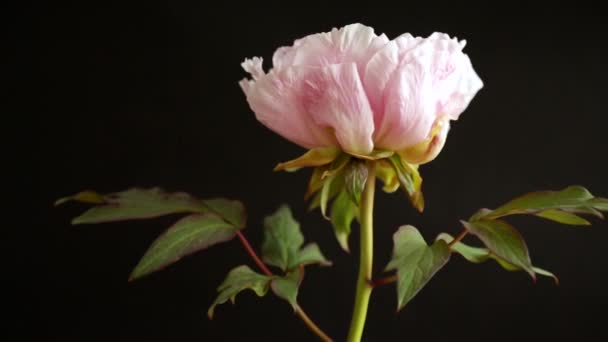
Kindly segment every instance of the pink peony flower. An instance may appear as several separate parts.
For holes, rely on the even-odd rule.
[[[305,148],[338,147],[349,154],[368,155],[375,149],[395,151],[410,163],[420,164],[434,159],[443,147],[452,120],[456,120],[483,85],[473,68],[467,55],[462,52],[466,42],[441,33],[434,33],[427,38],[414,37],[407,33],[390,41],[384,34],[377,36],[372,28],[359,24],[354,24],[326,33],[313,34],[295,41],[292,47],[280,47],[273,56],[273,68],[266,74],[262,67],[262,58],[247,59],[241,64],[253,79],[243,79],[240,83],[251,108],[260,122],[285,138]]]

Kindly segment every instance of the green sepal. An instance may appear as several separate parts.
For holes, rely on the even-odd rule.
[[[359,212],[358,206],[354,203],[349,195],[344,190],[334,199],[330,212],[330,217],[336,238],[338,241],[342,249],[349,252],[349,244],[348,240],[351,232],[351,225],[354,219],[358,218]]]
[[[282,204],[275,213],[265,218],[264,223],[264,240],[262,246],[262,255],[265,262],[271,265],[281,268],[283,271],[288,272],[301,265],[315,263],[323,265],[327,265],[331,264],[322,254],[316,244],[310,244],[303,248],[304,238],[300,230],[300,225],[294,218],[288,206]]]
[[[360,202],[361,195],[365,187],[366,183],[368,179],[368,169],[365,162],[355,160],[349,163],[346,167],[344,171],[344,180],[345,188],[347,193],[351,198],[354,203],[358,206]]]
[[[293,172],[298,170],[303,167],[316,167],[328,164],[332,162],[342,153],[340,149],[336,147],[324,147],[320,148],[315,148],[311,149],[298,158],[286,162],[280,163],[274,168],[274,171],[283,171]]]
[[[491,259],[495,260],[499,265],[508,271],[522,271],[523,269],[511,264],[492,253],[489,249],[480,247],[473,247],[458,241],[451,246],[451,250],[459,254],[468,261],[474,263],[481,263]],[[559,283],[559,278],[550,272],[532,265],[532,268],[536,274],[553,278],[558,285]],[[436,239],[445,241],[447,244],[451,243],[454,239],[452,236],[446,233],[442,233],[438,235]]]
[[[361,159],[374,161],[375,160],[379,160],[388,158],[394,155],[395,153],[394,151],[379,149],[375,149],[369,154],[365,155],[361,154],[351,153],[350,154],[355,157]]]
[[[428,282],[449,260],[450,256],[450,251],[444,240],[437,240],[429,247],[423,237],[415,227],[407,225],[399,228],[397,232],[393,235],[394,246],[392,258],[385,270],[397,270],[397,291],[398,303],[397,310],[401,310]]]
[[[214,315],[214,310],[217,305],[225,303],[229,300],[234,304],[236,295],[243,291],[248,289],[253,291],[257,296],[261,297],[265,295],[268,291],[272,277],[260,274],[255,272],[245,265],[241,265],[230,271],[225,279],[217,289],[219,293],[217,297],[208,310],[207,314],[210,319],[212,319]]]
[[[394,170],[401,187],[409,198],[411,203],[419,212],[423,212],[424,208],[424,198],[421,189],[422,183],[422,179],[418,171],[418,166],[410,164],[403,160],[400,156],[395,154],[388,159]]]
[[[377,160],[376,171],[377,176],[384,184],[383,191],[387,193],[392,193],[398,190],[400,186],[400,183],[396,172],[391,163],[385,160]]]

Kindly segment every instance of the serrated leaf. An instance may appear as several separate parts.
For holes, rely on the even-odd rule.
[[[586,206],[585,202],[589,200],[593,199],[593,195],[586,189],[580,186],[571,186],[559,191],[542,191],[529,193],[510,201],[487,214],[483,218],[491,219],[514,214],[534,213],[551,209],[565,209]]]
[[[292,266],[300,265],[319,264],[323,266],[330,266],[332,263],[326,259],[320,250],[319,246],[315,243],[310,243],[303,248],[299,250],[295,261]]]
[[[301,232],[299,223],[295,220],[289,207],[283,204],[275,213],[265,218],[264,223],[264,240],[262,246],[263,259],[267,263],[278,267],[285,271],[297,263],[300,248],[304,242],[304,238]]]
[[[277,277],[273,278],[270,284],[272,290],[274,294],[283,299],[287,301],[292,307],[295,311],[298,306],[297,301],[297,297],[299,288],[302,278],[299,268],[294,270],[283,277]]]
[[[533,279],[535,279],[535,275],[527,246],[523,238],[516,229],[503,220],[479,220],[470,222],[462,221],[461,222],[468,232],[478,237],[492,253],[511,264],[528,272]]]
[[[348,240],[351,230],[352,221],[357,217],[359,212],[358,208],[348,195],[343,190],[333,201],[330,213],[330,217],[336,238],[343,249],[348,252],[349,250],[349,245]]]
[[[358,206],[360,202],[361,195],[366,184],[368,176],[368,169],[365,163],[360,161],[352,161],[346,167],[344,171],[344,179],[345,187],[346,191],[351,198],[354,203]]]
[[[237,229],[217,215],[209,214],[196,214],[188,216],[180,220],[171,227],[154,241],[133,271],[129,279],[131,281],[157,271],[171,264],[176,262],[185,256],[201,250],[218,243],[230,240],[235,236]]]
[[[86,224],[119,221],[124,220],[152,218],[170,214],[191,212],[198,213],[204,213],[206,209],[202,201],[198,200],[183,192],[172,193],[168,193],[159,188],[144,189],[138,188],[134,188],[123,192],[114,193],[103,196],[103,204],[91,208],[81,215],[72,220],[72,224]],[[70,200],[82,201],[84,197],[78,194]],[[99,198],[94,196],[84,200],[90,203],[89,199],[94,198],[96,203],[99,203]],[[65,199],[59,202],[65,202]]]
[[[545,210],[535,214],[536,216],[551,220],[557,222],[564,224],[573,225],[590,225],[591,223],[585,219],[582,218],[574,214],[564,211],[557,210],[553,209],[548,209],[550,210]]]
[[[245,265],[241,265],[230,271],[224,281],[218,288],[219,295],[218,296],[208,310],[208,315],[211,320],[213,318],[215,307],[228,301],[229,300],[234,303],[237,294],[245,290],[250,289],[260,297],[264,296],[267,292],[272,278],[255,272]]]
[[[474,263],[482,263],[489,259],[495,260],[500,266],[509,271],[522,271],[522,269],[511,264],[503,260],[499,257],[492,253],[486,248],[470,246],[459,241],[455,243],[451,246],[451,250],[461,255],[468,261]],[[534,266],[532,268],[535,273],[541,275],[551,277],[559,284],[559,280],[553,273]],[[441,233],[436,238],[444,241],[448,244],[452,242],[454,238],[450,235],[446,233]]]
[[[286,162],[280,163],[274,168],[274,171],[280,171],[284,170],[290,172],[295,171],[303,167],[316,167],[331,163],[337,157],[341,154],[341,149],[334,147],[324,147],[320,148],[314,148],[308,151],[301,156],[295,159]]]
[[[444,240],[437,240],[430,246],[427,245],[424,239],[415,227],[409,225],[400,227],[393,237],[394,245],[393,256],[385,270],[397,270],[397,282],[398,310],[402,309],[449,260],[450,252]]]
[[[424,198],[421,189],[422,179],[418,171],[417,166],[411,165],[406,162],[398,155],[393,155],[388,159],[393,167],[401,186],[410,200],[412,204],[419,212],[423,212],[424,208]]]
[[[262,246],[262,252],[263,260],[270,265],[276,266],[287,272],[301,265],[314,263],[318,263],[326,265],[331,264],[324,257],[316,244],[309,244],[304,249],[300,249],[304,242],[304,238],[301,232],[299,223],[294,219],[291,211],[288,206],[282,205],[275,213],[265,218],[264,223],[264,238]]]

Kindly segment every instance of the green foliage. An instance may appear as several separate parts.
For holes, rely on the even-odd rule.
[[[402,309],[426,284],[435,274],[439,270],[449,261],[450,252],[448,247],[444,240],[437,240],[430,246],[427,245],[424,239],[416,228],[408,225],[400,227],[393,237],[394,245],[393,256],[385,270],[397,270],[397,284],[398,310]]]
[[[412,205],[421,213],[424,209],[424,198],[421,189],[422,183],[422,179],[418,171],[417,166],[411,165],[405,161],[398,155],[393,155],[388,159],[394,170],[401,187],[409,198]]]
[[[528,193],[518,197],[493,210],[482,208],[467,221],[461,221],[468,232],[478,237],[488,249],[483,249],[467,246],[459,242],[451,247],[471,262],[481,262],[491,258],[496,260],[503,268],[513,271],[523,270],[527,272],[534,278],[536,274],[553,277],[557,282],[557,277],[551,273],[533,266],[531,260],[527,246],[523,238],[515,228],[500,218],[511,215],[524,214],[532,215],[567,225],[591,225],[588,220],[578,215],[585,214],[594,215],[603,219],[602,211],[608,211],[607,199],[593,196],[586,188],[574,185],[558,191],[541,191]],[[443,240],[447,236],[442,236]]]
[[[231,240],[235,236],[237,231],[245,227],[246,218],[244,206],[241,202],[219,198],[206,200],[201,200],[182,192],[168,193],[159,188],[143,189],[135,188],[120,192],[104,195],[91,191],[86,191],[58,200],[57,205],[70,201],[97,204],[73,220],[73,224],[98,223],[138,219],[152,218],[172,214],[190,214],[177,222],[154,241],[133,271],[129,279],[134,280],[159,270],[175,262],[188,255],[219,243]]]
[[[581,186],[570,186],[559,191],[541,191],[529,193],[510,201],[494,210],[490,210],[486,209],[481,212],[476,213],[470,220],[484,219],[488,220],[510,215],[519,214],[531,214],[562,223],[577,225],[586,225],[590,223],[574,214],[592,214],[599,217],[603,217],[600,211],[608,211],[607,199],[594,197],[587,189]]]
[[[451,246],[451,250],[459,254],[471,263],[481,263],[492,258],[494,260],[505,269],[509,271],[521,271],[522,269],[510,263],[494,254],[487,248],[476,247],[470,246],[459,241],[455,243]],[[558,278],[553,273],[534,266],[532,266],[532,270],[537,274],[545,276],[552,277],[558,284]],[[437,238],[438,240],[442,240],[449,244],[455,239],[452,236],[446,233],[441,233]]]
[[[176,262],[183,257],[218,243],[231,240],[235,235],[238,229],[217,215],[209,213],[210,214],[196,214],[188,216],[180,220],[161,235],[153,242],[131,274],[130,280],[134,280],[159,270],[167,266]]]
[[[349,251],[349,246],[348,239],[351,232],[351,225],[353,220],[358,217],[359,213],[358,206],[352,201],[350,196],[343,190],[335,199],[332,204],[331,212],[331,216],[330,216],[335,235],[340,245],[345,251]]]
[[[208,310],[208,316],[212,319],[214,315],[215,306],[225,303],[229,300],[233,303],[235,302],[236,295],[243,291],[248,289],[253,291],[260,297],[264,296],[267,292],[272,278],[255,272],[245,265],[242,265],[235,268],[229,272],[226,278],[218,288],[219,295]]]
[[[264,221],[264,229],[265,234],[262,249],[263,260],[270,265],[276,266],[287,272],[295,268],[304,263],[308,264],[312,263],[327,264],[329,263],[321,253],[316,244],[309,245],[302,249],[304,238],[300,230],[300,225],[293,217],[291,211],[288,206],[282,205],[274,214],[267,217]]]
[[[178,192],[169,194],[159,188],[144,189],[134,188],[121,192],[113,193],[105,195],[100,195],[91,191],[82,192],[69,197],[63,198],[56,202],[57,205],[70,201],[98,204],[79,216],[73,219],[72,224],[85,224],[151,218],[178,213],[204,213],[207,209],[201,200],[196,199],[185,193]],[[95,198],[95,201],[91,201],[90,198]]]
[[[533,269],[528,249],[524,240],[517,230],[506,222],[501,220],[478,220],[471,222],[461,221],[464,227],[472,234],[479,238],[493,254],[513,265],[526,271],[535,279],[535,273]]]
[[[283,299],[287,301],[292,307],[295,311],[298,305],[297,302],[297,297],[302,277],[301,271],[297,268],[295,270],[289,273],[284,277],[277,277],[273,278],[270,284],[272,290],[274,294]]]
[[[360,202],[361,196],[367,181],[368,175],[368,170],[365,162],[359,161],[353,161],[345,168],[344,175],[344,180],[346,193],[350,196],[352,201],[358,206]]]

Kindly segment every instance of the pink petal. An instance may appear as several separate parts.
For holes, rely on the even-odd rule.
[[[399,64],[399,49],[396,41],[390,41],[370,59],[365,68],[364,79],[364,84],[370,104],[374,111],[375,118],[375,122],[379,123],[384,112],[384,107],[383,94],[387,84]]]
[[[374,147],[372,136],[374,129],[373,114],[357,70],[356,63],[336,64],[320,68],[308,68],[310,72],[305,83],[303,106],[312,116],[317,124],[326,127],[332,128],[339,143],[344,151],[364,155],[370,153]]]
[[[315,123],[309,113],[302,107],[301,94],[302,85],[306,75],[305,70],[294,68],[287,68],[280,70],[273,70],[267,75],[258,76],[256,81],[245,79],[240,82],[241,87],[247,96],[247,100],[257,119],[265,126],[287,139],[305,148],[310,148],[332,146],[337,146],[336,140],[329,131]]]
[[[334,28],[331,32],[321,33],[310,35],[295,41],[292,47],[282,47],[277,50],[273,57],[273,63],[274,67],[283,67],[299,65],[304,66],[325,66],[333,64],[352,63],[357,63],[360,73],[363,74],[364,67],[371,56],[389,41],[385,35],[377,36],[374,32],[373,28],[360,24],[352,24],[338,29]]]
[[[435,120],[436,108],[435,96],[433,92],[433,83],[424,65],[416,61],[401,65],[387,86],[384,96],[385,107],[384,114],[377,124],[377,131],[373,138],[377,147],[393,150],[399,150],[417,144],[427,137]]]
[[[483,84],[472,68],[469,58],[461,51],[467,42],[459,42],[456,38],[450,39],[448,35],[434,32],[428,39],[414,38],[406,34],[395,41],[399,46],[399,66],[385,86],[383,93],[384,107],[382,113],[376,113],[376,131],[374,137],[377,146],[389,149],[398,150],[415,145],[427,138],[436,119],[445,115],[456,120]]]

